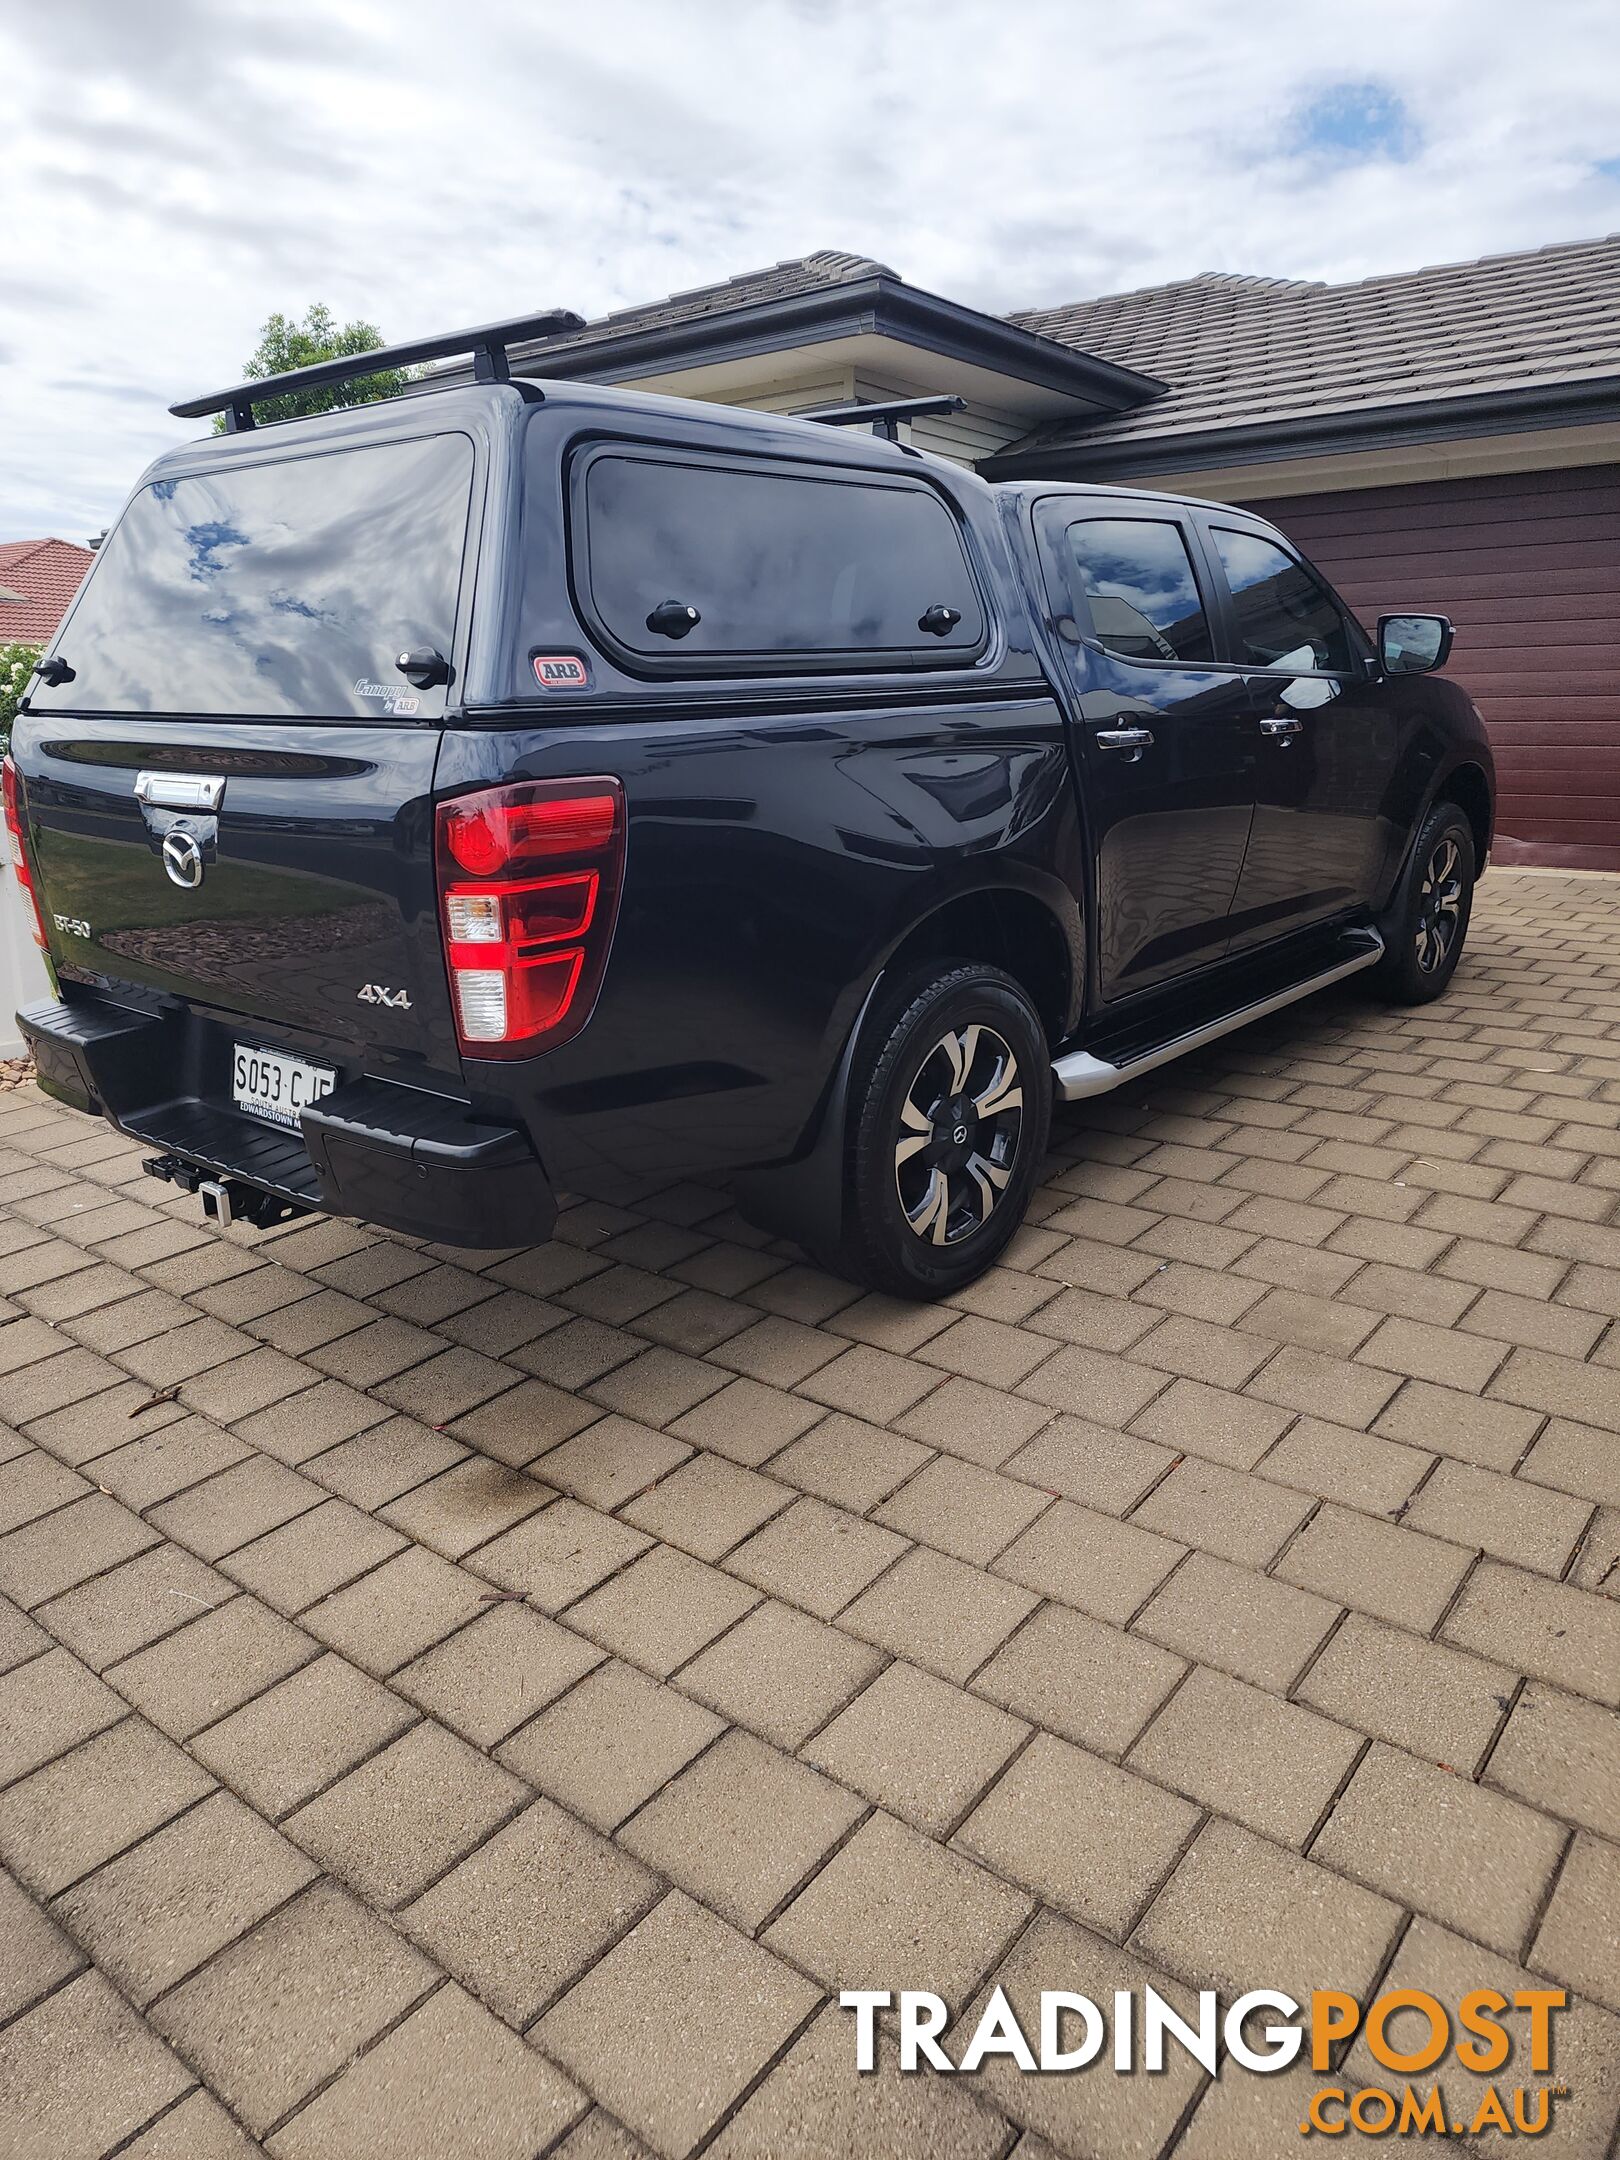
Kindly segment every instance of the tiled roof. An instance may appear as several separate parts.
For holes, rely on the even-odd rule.
[[[839,251],[823,250],[712,284],[594,319],[583,330],[546,342],[545,353],[552,354],[631,334],[686,323],[877,276],[893,277],[897,274],[880,262]]]
[[[1446,400],[1483,393],[1577,384],[1620,375],[1620,234],[1600,239],[1341,284],[1215,274],[1059,307],[1021,311],[1010,318],[1022,327],[1165,380],[1169,393],[1133,410],[1085,422],[1052,422],[1009,449],[1018,453],[1061,445],[1126,443]]]
[[[15,642],[42,645],[53,637],[93,559],[93,550],[53,538],[40,540],[0,543],[0,644]]]

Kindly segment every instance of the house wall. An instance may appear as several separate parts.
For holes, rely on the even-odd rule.
[[[1499,772],[1497,860],[1620,871],[1620,467],[1619,463],[1505,473],[1398,486],[1280,495],[1244,494],[1244,505],[1274,522],[1317,562],[1369,629],[1379,614],[1429,608],[1451,616],[1458,633],[1448,673],[1473,695],[1489,728]]]

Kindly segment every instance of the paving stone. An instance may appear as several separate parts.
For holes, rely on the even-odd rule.
[[[663,1679],[737,1620],[757,1602],[757,1595],[743,1583],[672,1548],[659,1545],[570,1609],[569,1623],[592,1640]]]
[[[722,1732],[723,1720],[675,1690],[659,1684],[629,1666],[613,1660],[595,1669],[497,1750],[499,1760],[599,1830],[612,1832]]]
[[[952,1375],[894,1421],[898,1429],[923,1445],[993,1468],[1002,1465],[1013,1451],[1051,1420],[1049,1408],[966,1377]]]
[[[1447,1640],[1532,1677],[1544,1679],[1613,1707],[1620,1707],[1620,1608],[1611,1601],[1486,1559],[1475,1569],[1441,1631]]]
[[[707,2135],[818,2005],[818,1991],[782,1962],[676,1891],[655,1908],[542,2020],[535,2034],[539,2044],[627,2126],[667,2156],[682,2155]]]
[[[234,1361],[199,1372],[182,1383],[181,1398],[186,1407],[223,1424],[232,1424],[285,1399],[311,1384],[314,1378],[309,1368],[269,1348],[260,1348]],[[324,1350],[311,1356],[326,1355]]]
[[[1451,1389],[1410,1380],[1377,1420],[1375,1430],[1381,1435],[1509,1474],[1540,1428],[1540,1415],[1487,1397],[1474,1398]]]
[[[839,1627],[952,1681],[965,1681],[1038,1604],[1035,1594],[954,1558],[921,1546],[913,1548],[839,1615]]]
[[[1408,1526],[1468,1545],[1545,1574],[1558,1576],[1568,1562],[1590,1518],[1590,1504],[1535,1485],[1468,1464],[1443,1460],[1418,1494],[1404,1518]]]
[[[120,2152],[119,2160],[254,2160],[264,2150],[242,2130],[204,2088],[196,2087],[179,2105],[168,2110]]]
[[[689,1446],[621,1416],[607,1416],[547,1452],[537,1470],[544,1480],[603,1513],[611,1512],[655,1484],[690,1457]]]
[[[1577,2002],[1557,2014],[1553,2030],[1557,2082],[1568,2090],[1555,2104],[1554,2125],[1546,2148],[1579,2160],[1597,2160],[1609,2150],[1620,2086],[1620,2026],[1604,2009]],[[1407,1932],[1382,1984],[1383,1991],[1421,1991],[1454,2005],[1471,1989],[1497,1988],[1511,2007],[1515,1994],[1547,1985],[1512,1961],[1481,1951],[1475,1944],[1419,1916]],[[1452,2053],[1446,2060],[1443,2082],[1449,2114],[1470,2120],[1484,2101],[1487,2087],[1504,2082],[1502,2071],[1485,2077],[1466,2069]],[[1531,2087],[1541,2082],[1528,2069],[1529,2014],[1509,2007],[1502,2019],[1510,2037],[1509,2073]],[[1343,2067],[1349,2085],[1388,2084],[1390,2074],[1375,2062],[1359,2034]],[[1388,2020],[1386,2032],[1391,2047],[1408,2051],[1423,2044],[1423,2023],[1414,2011],[1400,2010]],[[1490,2138],[1491,2151],[1504,2150],[1506,2139]]]
[[[85,1960],[70,1940],[10,1875],[0,1872],[0,1939],[6,1943],[6,1957],[0,1965],[0,2027],[27,2010],[77,1972]]]
[[[1031,1899],[966,1858],[879,1812],[862,1825],[761,1938],[832,1988],[895,1988],[899,1973],[927,1973],[929,1986],[950,2001],[962,2000],[1002,1954],[1031,1911]]]
[[[1020,1386],[1019,1393],[1052,1409],[1087,1417],[1103,1425],[1124,1427],[1166,1388],[1166,1374],[1130,1364],[1116,1357],[1078,1345],[1062,1347]]]
[[[513,1467],[524,1468],[547,1450],[600,1419],[601,1408],[541,1379],[528,1379],[453,1421],[451,1428],[456,1437],[480,1453]]]
[[[182,1628],[108,1668],[120,1693],[155,1725],[175,1739],[184,1741],[286,1676],[314,1655],[317,1647],[301,1630],[251,1597],[239,1596],[188,1621]]]
[[[409,1934],[510,2024],[522,2028],[585,1971],[658,1897],[662,1886],[646,1869],[544,1798],[535,1801],[403,1911],[400,1922]]]
[[[302,1614],[303,1624],[312,1634],[379,1677],[387,1675],[485,1610],[479,1578],[421,1547],[408,1546],[357,1581],[322,1600]]]
[[[88,1481],[43,1451],[24,1447],[24,1452],[0,1468],[0,1534],[8,1532],[92,1491]]]
[[[1361,1994],[1378,1975],[1401,1921],[1398,1905],[1234,1823],[1210,1820],[1179,1864],[1132,1938],[1133,1945],[1154,1963],[1196,1987],[1215,1987],[1228,1999],[1254,1986],[1280,1987],[1303,2002],[1315,1988],[1334,1987]]]
[[[1576,1834],[1527,1962],[1569,1988],[1616,2011],[1620,2006],[1620,1847],[1583,1831]]]
[[[522,1605],[500,1603],[393,1675],[391,1685],[478,1747],[489,1750],[600,1662],[603,1653],[566,1629]]]
[[[59,1640],[96,1671],[166,1635],[234,1595],[234,1586],[222,1575],[176,1545],[160,1544],[37,1608],[39,1618]]]
[[[216,1792],[63,1893],[54,1908],[95,1961],[139,2005],[173,1986],[308,1882],[316,1872],[306,1857],[231,1795]]]
[[[794,1497],[790,1486],[714,1455],[697,1454],[665,1474],[623,1510],[625,1521],[704,1560],[713,1562],[786,1508]]]
[[[973,1691],[1096,1753],[1121,1756],[1186,1669],[1181,1659],[1060,1605],[1046,1604],[974,1678]]]
[[[1167,1578],[1186,1549],[1167,1539],[1060,1500],[996,1559],[995,1571],[1035,1591],[1122,1626]]]
[[[802,1497],[728,1556],[727,1570],[762,1590],[823,1618],[829,1618],[867,1586],[906,1549],[906,1541],[891,1530],[860,1519],[810,1497]]]
[[[756,1467],[826,1416],[824,1407],[750,1378],[736,1378],[673,1423],[672,1433],[748,1467]]]
[[[407,1542],[399,1533],[341,1499],[329,1498],[307,1513],[228,1555],[221,1563],[221,1572],[289,1617],[350,1582],[401,1550]]]
[[[857,1514],[875,1506],[930,1460],[930,1450],[915,1441],[839,1413],[832,1413],[770,1460],[771,1477]]]
[[[1600,1707],[1532,1680],[1524,1689],[1488,1762],[1484,1781],[1548,1813],[1562,1815],[1607,1837],[1620,1839],[1620,1722]]]
[[[943,1455],[927,1465],[875,1512],[875,1519],[906,1536],[980,1566],[986,1566],[1048,1506],[1048,1496],[1010,1477]]]
[[[1494,1398],[1578,1422],[1599,1425],[1614,1418],[1620,1403],[1620,1387],[1611,1374],[1590,1363],[1527,1349],[1514,1349],[1488,1389]]]
[[[1620,1450],[1615,1449],[1613,1432],[1556,1419],[1549,1421],[1524,1460],[1519,1475],[1525,1481],[1609,1505],[1620,1505]]]
[[[1361,1735],[1220,1673],[1196,1669],[1155,1718],[1130,1753],[1128,1764],[1217,1812],[1292,1846],[1301,1845],[1322,1817],[1363,1746]]]
[[[8,1600],[0,1598],[0,1676],[25,1662],[50,1644],[50,1636]]]
[[[331,1782],[413,1722],[411,1708],[343,1660],[326,1653],[197,1736],[191,1744],[194,1755],[262,1813],[275,1820]]]
[[[820,1369],[849,1352],[843,1340],[779,1315],[758,1320],[752,1328],[732,1337],[714,1354],[715,1362],[763,1384],[778,1388],[793,1388]],[[841,1400],[832,1407],[851,1408],[849,1403]],[[857,1406],[855,1414],[871,1414]]]
[[[1167,1471],[1176,1458],[1169,1447],[1069,1416],[1058,1416],[1004,1464],[1006,1475],[1116,1517],[1128,1513]]]
[[[1351,1613],[1302,1681],[1298,1698],[1348,1726],[1468,1775],[1501,1725],[1515,1682],[1508,1670],[1357,1613]]]
[[[510,1590],[519,1591],[546,1612],[557,1612],[649,1550],[652,1541],[637,1531],[565,1497],[471,1553],[467,1564],[473,1572]]]
[[[257,2135],[328,2080],[433,1986],[438,1976],[431,1965],[363,1906],[331,1884],[317,1882],[223,1951],[211,1964],[153,2007],[153,2021]]]
[[[98,1493],[92,1493],[0,1538],[0,1591],[25,1610],[35,1607],[159,1542],[158,1533],[117,1501]]]
[[[388,1414],[376,1400],[335,1380],[325,1379],[289,1398],[239,1420],[234,1430],[252,1447],[294,1467],[365,1430],[383,1422]]]
[[[276,1460],[255,1455],[151,1511],[150,1521],[157,1530],[210,1562],[314,1508],[324,1499],[321,1487]]]
[[[883,2155],[885,2160],[1001,2160],[1007,2137],[1006,2123],[965,2089],[973,2082],[898,2073],[893,2049],[884,2047],[876,2076],[851,2076],[851,2019],[834,2005],[818,2017],[707,2149],[714,2160],[841,2160],[850,2155]]]
[[[1290,1412],[1190,1380],[1178,1379],[1133,1420],[1133,1430],[1160,1442],[1174,1451],[1196,1454],[1235,1469],[1251,1469],[1293,1420]]]
[[[1134,1631],[1177,1652],[1262,1687],[1284,1691],[1312,1657],[1340,1612],[1336,1603],[1204,1554],[1193,1552],[1149,1602],[1134,1623]]]
[[[1173,1866],[1200,1821],[1198,1809],[1122,1769],[1050,1735],[1039,1734],[968,1818],[954,1840],[960,1847],[1102,1934],[1122,1938]]]
[[[1313,1858],[1497,1949],[1514,1953],[1535,1915],[1565,1841],[1563,1826],[1433,1765],[1422,1763],[1375,1742],[1341,1797],[1313,1849]]]
[[[1372,1434],[1332,1425],[1312,1418],[1300,1418],[1261,1459],[1260,1470],[1266,1479],[1341,1502],[1368,1514],[1390,1514],[1408,1497],[1434,1459],[1430,1454]]]
[[[1425,1634],[1435,1627],[1471,1564],[1469,1549],[1327,1503],[1301,1532],[1277,1564],[1276,1575],[1297,1586]]]
[[[433,1994],[270,2138],[268,2149],[276,2160],[350,2160],[363,2151],[369,2160],[420,2160],[424,2155],[476,2154],[479,2160],[532,2160],[585,2112],[587,2100],[562,2074],[474,1999],[452,1984]]]
[[[19,2160],[106,2152],[115,2148],[186,2091],[193,2081],[190,2072],[98,1972],[81,1975],[0,2033],[0,2118],[5,2121],[7,2140]]]
[[[881,1655],[839,1631],[773,1600],[760,1604],[681,1671],[680,1691],[785,1750],[795,1750],[876,1674],[883,1662]],[[845,1614],[842,1625],[849,1628],[853,1607]]]
[[[127,1710],[122,1700],[65,1650],[53,1648],[0,1678],[0,1785],[20,1777],[117,1721]]]
[[[286,1831],[338,1878],[373,1903],[393,1907],[418,1894],[514,1812],[527,1795],[521,1783],[433,1722],[424,1720],[286,1818]]]
[[[1134,1525],[1258,1568],[1274,1557],[1311,1511],[1311,1500],[1280,1485],[1206,1461],[1183,1458],[1132,1514]]]
[[[1202,2082],[1202,2073],[1184,2052],[1170,2048],[1162,2075],[1126,2077],[1094,2070],[1071,2075],[1025,2075],[1006,2057],[990,2057],[972,2082],[979,2096],[1052,2146],[1023,2139],[1017,2149],[1017,2160],[1039,2160],[1054,2150],[1084,2160],[1146,2160],[1164,2150]],[[1186,1992],[1130,1954],[1051,1913],[1041,1912],[994,1975],[1026,2034],[1039,2034],[1043,1991],[1079,1991],[1100,2005],[1109,2006],[1116,1991],[1157,1987],[1180,2015],[1196,2023],[1197,2005]],[[981,2006],[974,2003],[963,2016],[967,2032]],[[1073,2044],[1073,2022],[1065,2038]]]
[[[472,1455],[382,1509],[383,1520],[416,1541],[456,1560],[529,1517],[555,1497],[553,1488],[528,1475],[515,1472],[482,1456]]]
[[[896,1661],[833,1720],[803,1751],[807,1758],[884,1808],[937,1837],[946,1837],[1028,1736],[1025,1722],[911,1666]]]

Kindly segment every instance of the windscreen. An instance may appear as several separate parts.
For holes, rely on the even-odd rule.
[[[30,702],[38,710],[339,719],[438,716],[445,688],[416,689],[398,673],[397,654],[411,647],[451,654],[474,465],[470,438],[452,433],[269,461],[231,458],[214,471],[152,482],[140,490],[106,541],[56,650],[73,677],[49,689],[37,683]]]

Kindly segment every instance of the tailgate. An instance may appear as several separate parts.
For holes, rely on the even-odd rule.
[[[38,882],[53,959],[64,979],[155,989],[251,1022],[253,1039],[353,1051],[372,1045],[453,1076],[459,1068],[436,917],[430,798],[439,739],[437,728],[169,722],[29,715],[17,732]]]

